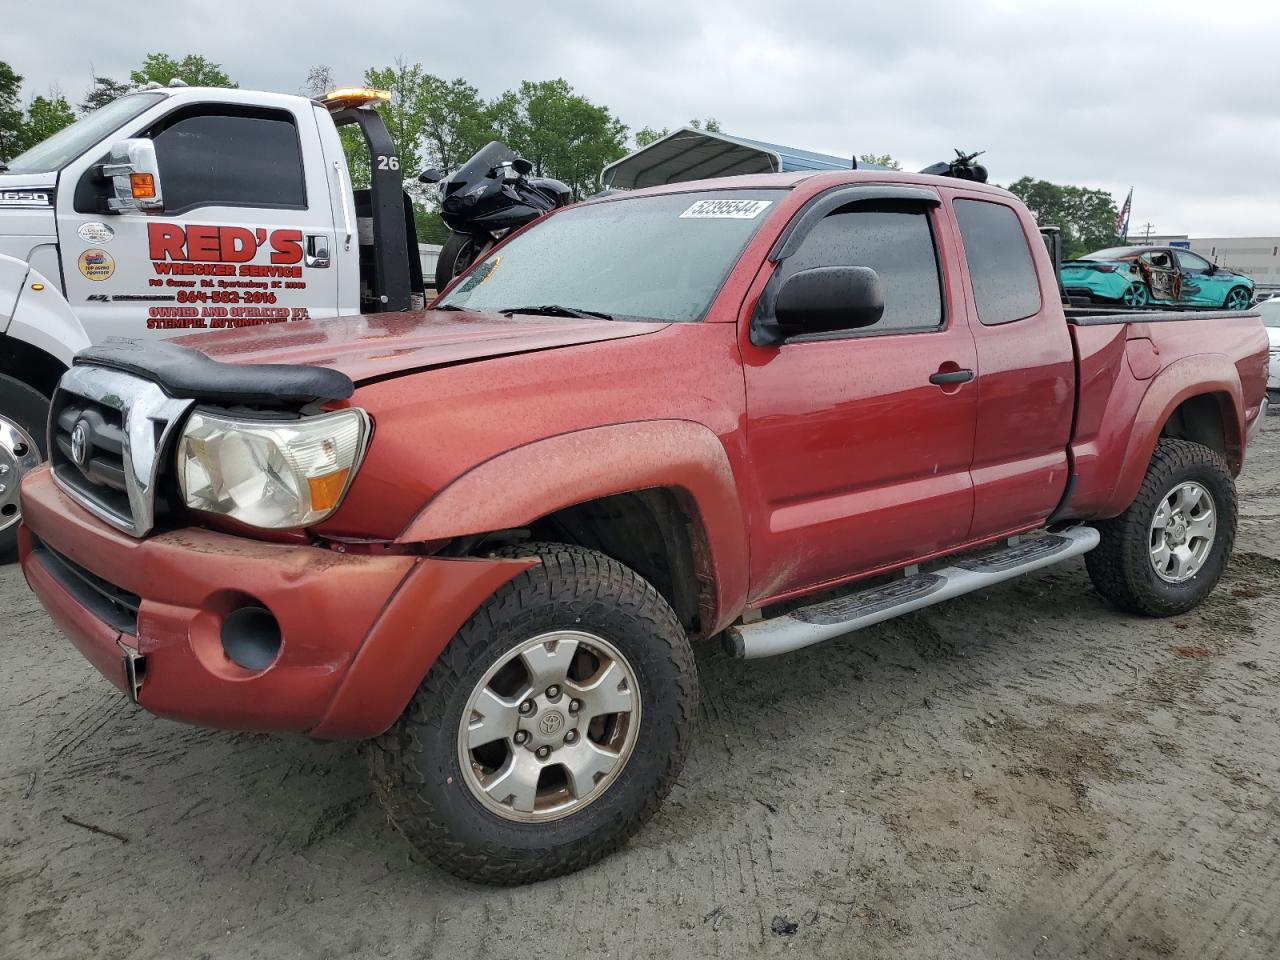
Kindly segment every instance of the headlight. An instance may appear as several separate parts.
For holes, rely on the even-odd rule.
[[[370,430],[366,412],[352,408],[321,415],[280,421],[238,419],[196,410],[189,419],[178,443],[177,462],[180,487],[186,504],[192,508],[228,516],[249,525],[273,530],[309,526],[331,515],[339,505],[362,458]]]

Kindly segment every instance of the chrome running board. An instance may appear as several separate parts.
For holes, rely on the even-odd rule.
[[[730,653],[739,658],[752,659],[786,653],[842,635],[1082,555],[1097,546],[1100,534],[1092,527],[1080,526],[1061,532],[1012,541],[998,550],[963,557],[949,566],[925,573],[917,573],[879,586],[793,610],[785,615],[732,626],[725,634]]]

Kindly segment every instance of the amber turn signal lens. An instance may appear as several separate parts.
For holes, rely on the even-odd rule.
[[[343,469],[318,477],[308,478],[308,484],[311,497],[311,507],[313,511],[320,512],[329,511],[337,505],[346,486],[349,470]]]
[[[135,173],[130,175],[130,179],[132,195],[135,199],[154,199],[156,194],[153,174],[147,173]]]

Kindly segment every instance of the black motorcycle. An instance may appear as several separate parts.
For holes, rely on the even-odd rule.
[[[442,219],[451,231],[436,260],[435,282],[438,292],[510,232],[571,201],[571,189],[561,181],[543,177],[531,178],[532,164],[518,156],[503,143],[494,140],[481,149],[451,176],[433,167],[418,175],[421,182],[437,185]]]
[[[988,179],[988,172],[985,166],[974,162],[985,150],[967,154],[956,147],[956,158],[949,161],[940,161],[918,171],[922,174],[949,177],[981,183],[986,183]]]

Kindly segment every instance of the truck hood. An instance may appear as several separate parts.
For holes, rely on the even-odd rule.
[[[656,332],[669,325],[661,322],[640,322],[445,311],[427,311],[330,318],[260,326],[182,337],[176,342],[193,347],[220,361],[242,363],[290,363],[334,368],[348,375],[356,384],[425,369],[493,357],[636,336]]]

